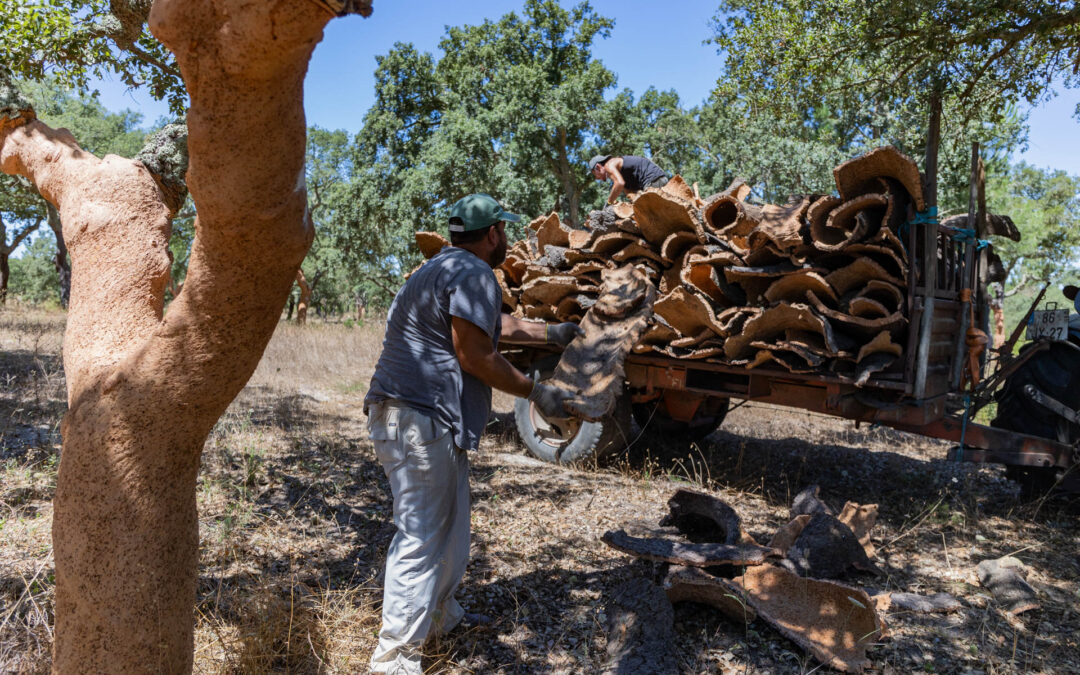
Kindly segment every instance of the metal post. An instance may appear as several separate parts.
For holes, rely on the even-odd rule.
[[[964,241],[964,259],[962,271],[958,276],[962,283],[959,331],[956,337],[956,346],[951,379],[953,388],[958,389],[962,383],[963,366],[966,361],[966,336],[970,321],[971,293],[962,292],[972,288],[974,278],[976,245],[974,241]],[[968,217],[966,222],[967,228],[974,229],[977,215],[979,172],[980,164],[978,143],[973,141],[970,180]]]

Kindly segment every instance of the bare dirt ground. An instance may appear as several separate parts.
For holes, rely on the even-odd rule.
[[[453,632],[430,646],[430,673],[598,673],[605,659],[604,606],[611,590],[630,577],[654,575],[654,570],[600,544],[601,533],[637,518],[660,518],[674,489],[691,486],[712,492],[737,508],[751,534],[762,541],[787,520],[790,498],[809,483],[821,484],[821,496],[835,508],[850,500],[881,505],[873,537],[885,577],[853,579],[857,584],[922,593],[948,591],[962,600],[965,609],[952,615],[890,614],[890,635],[870,650],[874,673],[1080,673],[1080,522],[1075,505],[1056,500],[1025,504],[1000,468],[946,464],[944,444],[791,410],[748,404],[733,411],[720,430],[687,453],[640,439],[626,456],[608,466],[586,470],[559,468],[528,459],[516,440],[508,398],[498,397],[489,435],[472,461],[473,553],[460,598],[467,609],[496,619],[490,626]],[[378,632],[382,558],[393,532],[388,488],[366,435],[360,401],[379,349],[381,325],[358,327],[281,325],[252,381],[220,422],[206,445],[198,488],[202,544],[194,667],[197,673],[362,673]],[[48,673],[52,617],[51,500],[58,460],[64,388],[60,354],[63,314],[8,308],[0,317],[0,672]],[[685,673],[807,673],[826,670],[764,623],[734,625],[707,607],[684,603],[676,607],[677,655]],[[1009,554],[1024,560],[1043,607],[1014,619],[998,611],[973,574],[978,561]]]

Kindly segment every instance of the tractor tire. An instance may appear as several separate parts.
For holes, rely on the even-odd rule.
[[[720,427],[729,409],[729,398],[709,397],[702,402],[691,421],[685,422],[671,418],[661,401],[632,404],[632,411],[634,419],[645,434],[655,439],[675,443],[686,444],[699,441]]]
[[[1070,408],[1080,408],[1080,351],[1067,344],[1052,343],[1050,348],[1035,355],[1010,376],[995,396],[998,404],[996,415],[990,426],[1073,444],[1080,437],[1080,425],[1072,423],[1037,404],[1024,394],[1024,387],[1030,384]],[[1055,467],[1032,467],[1009,465],[1006,475],[1020,485],[1024,497],[1036,497],[1046,493],[1054,486],[1061,470]]]
[[[598,421],[591,422],[574,420],[564,429],[553,428],[539,413],[531,401],[521,398],[515,399],[514,405],[515,421],[521,440],[530,454],[544,461],[557,464],[574,464],[597,460],[625,449],[632,439],[631,430],[629,398],[625,393],[617,399],[613,410]],[[541,380],[551,376],[557,364],[557,359],[546,359],[533,365],[532,371],[539,374]]]

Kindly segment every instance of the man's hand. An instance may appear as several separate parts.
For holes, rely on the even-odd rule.
[[[574,338],[586,335],[585,332],[580,326],[572,322],[566,322],[557,324],[550,324],[546,325],[545,340],[548,343],[557,345],[561,347],[566,347]]]
[[[544,416],[550,419],[556,419],[565,418],[569,416],[563,404],[574,397],[573,392],[550,385],[542,383],[536,380],[532,390],[527,399],[533,402]]]

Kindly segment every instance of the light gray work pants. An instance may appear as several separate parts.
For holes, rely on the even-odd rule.
[[[397,530],[387,554],[381,628],[378,645],[371,658],[371,672],[405,675],[421,675],[421,647],[428,637],[448,631],[461,621],[464,611],[453,596],[463,577],[468,559],[470,540],[470,504],[467,451],[457,448],[450,429],[423,413],[393,401],[369,405],[369,430],[376,454],[390,483],[393,496],[393,517]]]

